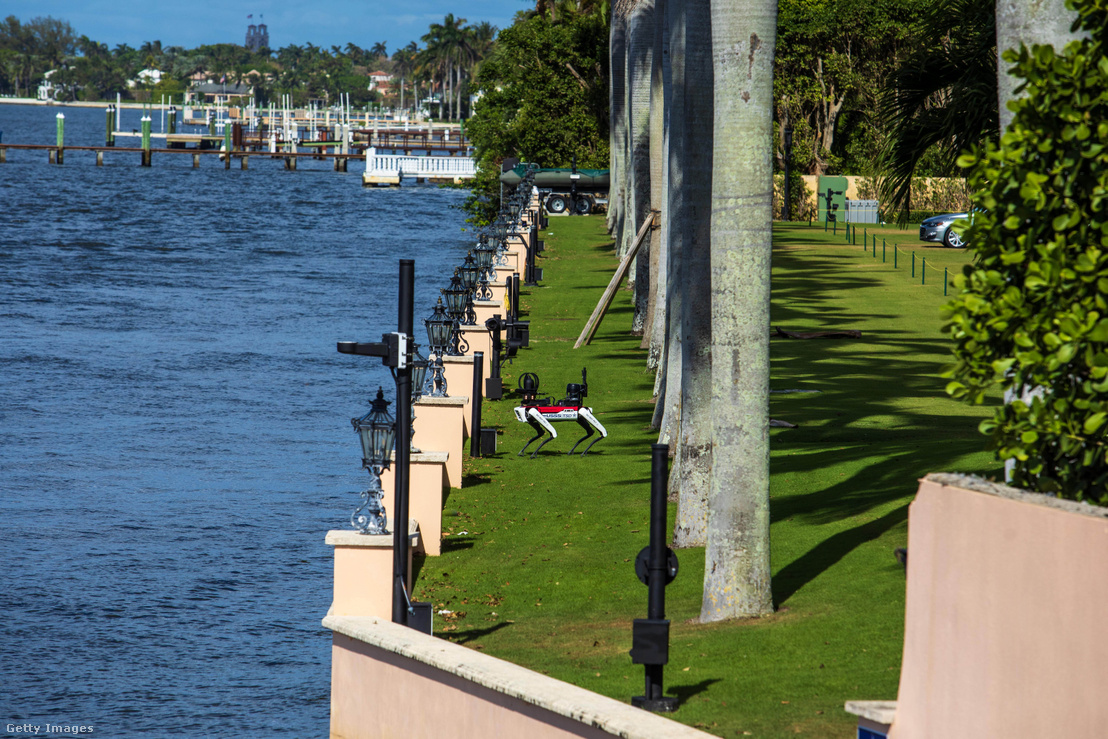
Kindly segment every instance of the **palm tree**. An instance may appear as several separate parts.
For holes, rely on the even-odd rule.
[[[400,102],[399,106],[401,110],[405,110],[404,94],[405,84],[405,80],[411,76],[415,68],[417,51],[413,48],[415,45],[413,41],[409,47],[397,50],[392,57],[394,74],[400,77]]]
[[[879,158],[881,200],[886,207],[897,211],[902,225],[908,222],[912,188],[912,179],[924,158],[929,158],[933,174],[954,175],[957,170],[955,161],[960,152],[995,135],[998,130],[996,33],[993,0],[945,0],[925,8],[912,35],[921,41],[919,50],[907,58],[881,101],[882,118],[886,121],[886,139]]]
[[[443,82],[443,94],[447,109],[446,117],[453,118],[460,113],[453,105],[455,69],[464,57],[465,42],[463,28],[466,21],[464,18],[455,18],[453,14],[447,14],[442,24],[431,24],[429,32],[421,38],[427,45],[425,51],[431,66],[436,66],[440,69]]]
[[[768,419],[772,194],[773,77],[777,3],[773,0],[711,0],[714,106],[711,231],[712,478],[708,506],[702,622],[772,613],[769,537],[769,472]]]
[[[380,58],[387,58],[388,56],[386,41],[381,41],[376,43],[370,48],[369,52],[372,56]]]
[[[671,489],[678,496],[673,539],[676,547],[706,546],[707,540],[707,502],[711,490],[712,394],[712,305],[702,297],[706,285],[711,285],[711,231],[713,144],[712,40],[708,0],[669,0],[674,3],[671,19],[672,108],[670,116],[671,138],[668,209],[671,261],[680,269],[675,276],[679,300],[670,320],[677,325],[680,335],[680,347],[671,342],[670,351],[680,355],[680,376],[667,378],[667,385],[677,385],[679,404]]]
[[[1084,31],[1072,32],[1071,27],[1078,14],[1061,2],[1030,2],[1025,0],[1020,2],[996,2],[996,36],[999,56],[1009,49],[1018,49],[1021,43],[1029,48],[1034,44],[1051,45],[1059,52],[1068,42],[1078,38],[1087,38],[1088,34]],[[1007,107],[1007,102],[1016,98],[1015,88],[1024,82],[1008,73],[1009,63],[1001,61],[997,68],[1000,122],[1001,131],[1005,130],[1012,119],[1013,114]]]
[[[628,228],[625,233],[636,234],[651,215],[650,107],[654,46],[655,0],[635,0],[628,16],[628,54],[626,71],[628,82],[628,127],[630,139],[630,151],[626,179],[629,184]],[[648,235],[635,258],[628,280],[629,287],[634,287],[635,309],[631,330],[638,335],[643,332],[649,295],[650,277],[649,271],[651,250],[656,247],[653,233]]]

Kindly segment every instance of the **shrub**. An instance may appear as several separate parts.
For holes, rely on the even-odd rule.
[[[1014,120],[999,142],[960,157],[959,164],[966,168],[975,206],[984,210],[964,232],[976,258],[955,281],[962,292],[943,309],[947,329],[955,341],[955,361],[948,373],[950,394],[980,403],[990,388],[1004,387],[1011,396],[982,427],[1001,459],[1014,461],[1013,482],[1021,486],[1074,499],[1108,503],[1108,150],[1108,61],[1103,47],[1108,11],[1100,0],[1079,0],[1072,4],[1090,38],[1071,42],[1059,54],[1047,45],[1007,52],[1004,57],[1024,81],[1021,98],[1012,104]]]

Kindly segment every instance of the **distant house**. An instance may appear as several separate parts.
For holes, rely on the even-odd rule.
[[[139,84],[144,84],[155,85],[161,82],[162,78],[162,72],[157,69],[143,69],[137,75]]]
[[[49,70],[44,74],[44,78],[37,88],[37,100],[52,100],[56,99],[56,95],[61,92],[61,88],[55,85],[50,79],[57,70]]]
[[[369,79],[368,90],[378,90],[384,93],[388,92],[391,87],[392,75],[382,71],[377,71],[369,74]]]
[[[235,99],[242,99],[253,95],[253,89],[251,85],[226,82],[200,82],[192,85],[185,94],[185,103],[226,104]]]

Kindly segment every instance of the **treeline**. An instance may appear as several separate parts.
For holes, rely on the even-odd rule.
[[[781,173],[789,156],[795,197],[802,197],[801,174],[852,174],[880,178],[888,184],[881,199],[893,208],[905,208],[911,197],[911,178],[950,176],[959,150],[997,131],[994,27],[991,0],[779,0],[773,77],[774,169]],[[494,51],[476,79],[482,100],[467,128],[478,150],[480,172],[468,208],[478,223],[490,218],[498,206],[497,164],[508,156],[552,167],[567,167],[575,154],[580,166],[607,167],[609,147],[606,137],[626,93],[621,88],[609,109],[609,37],[612,5],[594,0],[538,0],[534,10],[520,13],[512,27],[501,32]],[[643,0],[621,0],[614,11],[626,14]]]
[[[0,23],[0,94],[33,97],[47,76],[54,89],[54,98],[61,101],[114,99],[117,93],[136,100],[159,100],[163,94],[178,97],[186,91],[193,75],[201,74],[211,81],[252,85],[255,100],[261,105],[287,94],[297,106],[312,100],[335,101],[340,94],[349,94],[352,104],[382,103],[405,109],[418,108],[420,100],[433,93],[442,101],[429,112],[454,119],[468,114],[471,83],[493,43],[497,29],[486,22],[473,25],[451,15],[431,25],[419,44],[413,41],[389,54],[385,40],[364,49],[354,43],[326,48],[308,44],[252,51],[239,44],[203,45],[192,49],[163,45],[160,39],[143,43],[138,49],[122,43],[113,48],[77,33],[67,21],[51,18],[35,18],[25,23],[10,15]],[[368,73],[386,71],[396,78],[387,95],[368,89]],[[140,71],[153,68],[161,72],[160,82],[140,80]]]

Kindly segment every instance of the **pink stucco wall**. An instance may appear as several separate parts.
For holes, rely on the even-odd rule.
[[[332,669],[331,737],[346,739],[441,739],[445,737],[516,737],[528,739],[568,739],[572,737],[590,737],[610,739],[610,735],[519,700],[474,684],[462,678],[336,633],[333,638]]]
[[[909,515],[909,548],[904,656],[891,739],[977,738],[1044,739],[1054,737],[1098,739],[1108,736],[1108,702],[1103,698],[1108,679],[1108,644],[1102,632],[1108,610],[1108,522],[1101,509],[1062,504],[1037,496],[983,492],[940,482],[932,475],[922,483]]]

